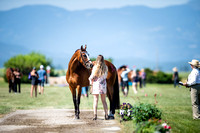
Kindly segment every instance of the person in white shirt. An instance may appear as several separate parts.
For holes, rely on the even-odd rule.
[[[190,87],[191,95],[192,108],[193,112],[193,119],[200,119],[200,76],[199,61],[194,59],[190,62],[188,62],[191,66],[192,70],[188,77],[188,81],[185,83],[183,83],[184,86],[189,87]]]
[[[121,73],[122,83],[122,91],[125,97],[126,96],[128,95],[129,88],[128,79],[128,74],[131,70],[127,67],[122,69],[123,72]],[[125,87],[127,87],[127,90],[125,90]]]

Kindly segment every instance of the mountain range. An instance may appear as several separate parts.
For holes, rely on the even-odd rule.
[[[87,44],[87,49],[91,57],[95,57],[99,54],[103,55],[107,58],[113,58],[114,64],[118,67],[123,64],[128,65],[131,67],[134,65],[138,68],[147,67],[154,69],[160,69],[164,71],[171,71],[174,66],[176,66],[183,71],[188,70],[188,66],[187,62],[192,60],[193,58],[200,59],[200,37],[200,10],[198,6],[199,2],[195,0],[187,4],[156,9],[142,6],[127,6],[122,8],[110,9],[96,9],[76,11],[68,11],[58,7],[46,5],[40,5],[26,6],[6,11],[0,11],[0,67],[3,67],[3,63],[11,57],[20,54],[26,54],[32,51],[43,53],[47,57],[52,59],[55,67],[65,69],[73,53],[83,45]]]

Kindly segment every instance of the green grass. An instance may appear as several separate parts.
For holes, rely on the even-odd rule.
[[[162,119],[167,121],[172,128],[172,133],[195,133],[200,132],[199,124],[200,126],[200,120],[192,120],[192,110],[189,89],[184,87],[180,88],[173,88],[173,84],[169,85],[147,84],[147,88],[143,89],[139,89],[138,94],[134,94],[131,85],[128,97],[124,97],[120,91],[120,102],[122,103],[124,102],[134,104],[140,102],[153,104],[155,103],[154,94],[157,94],[156,100],[158,100],[157,107],[161,109],[163,114]],[[73,105],[72,98],[70,91],[68,87],[56,87],[52,86],[48,87],[45,87],[45,91],[44,95],[40,95],[36,98],[30,98],[30,84],[22,84],[22,93],[20,94],[8,93],[8,84],[4,82],[2,78],[0,78],[0,114],[2,115],[20,109],[34,109],[51,108],[62,109],[60,108],[67,109],[74,109]],[[81,102],[80,109],[92,109],[93,99],[92,95],[90,95],[89,98],[81,98]],[[122,132],[133,132],[137,126],[135,124],[132,120],[127,122],[122,122]],[[99,104],[98,109],[104,109],[99,98]],[[145,98],[145,94],[149,95]],[[107,100],[109,105],[108,98]],[[119,120],[119,117],[116,119]]]
[[[3,77],[5,72],[5,69],[4,68],[0,68],[0,77]]]

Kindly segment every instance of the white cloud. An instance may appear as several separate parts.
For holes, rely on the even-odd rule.
[[[0,0],[0,10],[9,10],[15,8],[21,7],[27,5],[36,5],[41,4],[57,6],[72,11],[76,10],[95,9],[114,8],[120,8],[126,6],[133,6],[138,5],[145,6],[153,8],[161,8],[169,6],[186,4],[190,1],[188,0],[146,0]]]

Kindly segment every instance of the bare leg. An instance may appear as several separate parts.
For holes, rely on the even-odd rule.
[[[30,96],[33,97],[33,93],[34,85],[31,85],[31,91]]]
[[[37,85],[34,86],[35,90],[35,97],[37,97]]]
[[[133,82],[132,87],[135,94],[137,94],[137,83]]]
[[[108,109],[106,99],[106,94],[101,94],[101,98],[104,109],[105,115],[105,119],[109,118],[108,117]]]
[[[39,85],[38,89],[39,87],[39,94],[41,94],[41,86]]]
[[[97,111],[98,103],[99,94],[94,94],[93,97],[94,95],[93,108],[94,112],[94,116],[97,115]]]
[[[43,86],[39,86],[41,87],[41,94],[45,93],[44,92],[44,87]]]

